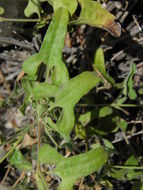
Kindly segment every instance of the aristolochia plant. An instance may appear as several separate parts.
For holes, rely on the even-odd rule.
[[[116,37],[120,36],[120,25],[114,21],[114,16],[107,11],[97,2],[90,0],[51,0],[47,1],[53,6],[53,17],[45,36],[40,51],[27,59],[24,63],[22,68],[25,74],[25,75],[22,79],[22,83],[25,93],[25,99],[21,109],[24,114],[27,105],[31,105],[35,116],[35,122],[38,127],[39,135],[43,125],[46,131],[52,130],[56,132],[60,137],[64,139],[66,143],[70,143],[71,139],[70,135],[75,123],[75,118],[74,109],[79,100],[91,90],[96,87],[98,83],[106,81],[114,85],[114,81],[106,72],[104,63],[103,52],[101,48],[98,49],[95,56],[94,66],[94,71],[92,72],[86,71],[73,78],[69,79],[69,73],[65,64],[62,58],[62,51],[67,31],[68,24],[85,24],[106,30]],[[55,167],[52,171],[48,171],[48,174],[53,174],[59,176],[61,179],[61,183],[59,186],[59,190],[72,190],[75,180],[88,175],[96,171],[99,171],[107,161],[108,155],[104,147],[98,144],[91,150],[86,152],[87,153],[80,154],[66,158],[62,155],[53,147],[47,144],[41,145],[43,143],[39,141],[36,175],[36,181],[40,190],[48,189],[48,186],[40,169],[41,164],[46,164],[55,165]],[[9,160],[11,164],[20,169],[28,171],[32,171],[32,166],[22,155],[17,149]],[[28,6],[25,10],[26,17],[34,13],[38,14],[39,18],[42,11],[39,0],[29,0]],[[124,95],[127,96],[127,89],[125,89],[130,79],[130,83],[129,87],[130,91],[134,93],[132,88],[131,79],[134,69],[128,77],[124,84]],[[85,114],[79,117],[79,121],[83,124],[88,123],[91,118],[91,112]],[[106,107],[98,114],[101,118],[108,114],[112,113],[112,108]],[[72,16],[76,11],[78,4],[81,8],[80,14],[77,20],[72,20]],[[18,139],[13,148],[14,150],[15,147],[21,139]],[[55,140],[50,136],[54,144]],[[133,93],[129,93],[132,97]]]

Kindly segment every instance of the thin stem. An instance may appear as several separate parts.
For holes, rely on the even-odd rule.
[[[13,151],[16,147],[21,141],[24,135],[23,135],[21,136],[20,136],[16,142],[15,142],[13,146],[5,155],[0,161],[1,164]]]
[[[0,184],[0,189],[1,189],[3,184],[5,181],[5,180],[7,177],[9,173],[11,168],[9,164],[8,167],[8,168],[2,181]]]
[[[113,166],[113,168],[124,169],[137,170],[143,170],[143,166],[123,166],[115,165],[117,166]]]
[[[39,157],[39,152],[41,144],[41,135],[42,123],[40,118],[40,121],[38,123],[38,127],[37,134],[38,142],[37,146],[38,152],[37,167],[37,170],[41,171]]]
[[[10,18],[0,17],[0,22],[41,22],[41,19],[24,19],[14,18]]]
[[[58,145],[54,139],[50,134],[48,130],[47,126],[45,126],[45,131],[50,139],[57,148],[58,146]]]
[[[25,171],[23,171],[20,176],[13,185],[12,188],[15,188],[18,183],[23,179],[25,175]]]

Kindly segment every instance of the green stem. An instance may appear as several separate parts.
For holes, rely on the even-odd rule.
[[[20,143],[24,136],[24,134],[22,134],[17,140],[12,147],[5,155],[0,161],[0,164],[10,155],[19,143]]]
[[[41,19],[24,19],[14,18],[10,18],[0,17],[0,22],[41,22]]]
[[[115,165],[117,166],[113,166],[113,168],[124,169],[137,170],[143,170],[143,166],[121,166]]]

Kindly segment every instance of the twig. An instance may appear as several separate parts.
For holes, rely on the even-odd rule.
[[[23,19],[19,18],[21,19],[17,18],[10,18],[0,17],[0,22],[41,22],[41,20],[39,19]]]
[[[8,168],[2,181],[0,184],[0,188],[1,190],[2,186],[6,179],[9,173],[11,168],[9,164],[8,167]]]
[[[131,135],[126,136],[127,139],[129,139],[136,136],[143,134],[143,130],[140,131]],[[111,142],[114,144],[117,143],[124,140],[122,139],[124,138],[120,138]]]
[[[32,45],[28,42],[26,41],[27,42],[18,40],[16,39],[12,39],[14,38],[8,37],[0,36],[0,42],[7,44],[11,44],[16,45],[20,47],[24,48],[28,50],[34,51],[34,49]]]
[[[139,22],[138,24],[136,17],[135,19],[135,15],[131,16],[133,17],[134,21],[136,24],[139,30],[142,31],[141,27],[139,26]]]
[[[82,188],[82,187],[84,180],[84,176],[81,180],[79,187],[79,189],[77,190],[81,190]]]
[[[16,186],[22,179],[25,175],[25,171],[23,171],[20,176],[13,185],[12,188],[15,188]]]

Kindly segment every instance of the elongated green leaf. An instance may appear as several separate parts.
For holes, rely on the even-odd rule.
[[[71,1],[67,0],[53,0],[53,7],[55,11],[59,8],[62,7],[66,9],[67,9],[68,12],[72,15],[74,13],[76,9],[78,4],[77,5],[77,0],[69,0]]]
[[[136,71],[136,65],[134,64],[132,64],[132,66],[128,75],[124,81],[123,84],[123,95],[127,96],[128,94],[128,97],[132,100],[136,99],[137,95],[134,89],[133,88],[133,77]]]
[[[40,5],[40,0],[28,0],[28,4],[24,11],[25,15],[25,16],[29,17],[34,13],[36,13],[40,19],[40,15],[42,11],[42,9]]]
[[[36,180],[38,187],[39,190],[49,190],[48,186],[44,177],[42,174],[43,173],[40,173],[37,169],[36,174]]]
[[[90,72],[86,71],[88,72],[83,72],[83,73],[77,76],[72,79],[67,83],[65,85],[59,92],[56,98],[56,103],[58,106],[65,107],[73,107],[81,98],[83,96],[86,94],[93,88],[97,85],[100,80],[98,76],[97,76],[95,72]]]
[[[133,88],[133,77],[136,71],[136,66],[134,63],[131,68],[130,75],[129,73],[128,86],[129,90],[128,94],[129,98],[133,100],[137,98],[137,95],[134,89]]]
[[[95,72],[96,70],[100,72],[105,79],[109,82],[113,84],[114,83],[114,79],[107,74],[105,64],[104,56],[103,49],[102,48],[98,48],[96,51],[94,61],[94,65],[93,65]]]
[[[67,158],[61,157],[59,155],[53,148],[48,145],[49,146],[45,145],[40,149],[39,159],[41,162],[51,163],[51,160],[55,160],[56,162],[56,168],[52,172],[58,175],[62,178],[62,182],[59,188],[61,190],[68,189],[66,190],[71,190],[74,181],[84,176],[86,176],[102,168],[105,163],[106,163],[107,159],[107,153],[102,146],[98,146],[98,147],[92,150],[87,152],[88,153],[81,154]],[[59,160],[58,162],[58,158],[59,156]],[[49,151],[49,155],[48,153]]]
[[[51,78],[53,83],[60,84],[65,82],[68,81],[69,75],[68,77],[68,72],[66,67],[62,60],[62,51],[64,44],[64,40],[66,35],[68,19],[69,19],[69,15],[67,11],[63,8],[59,8],[55,13],[52,21],[48,29],[41,47],[40,52],[36,54],[29,58],[24,62],[23,67],[24,72],[28,74],[29,75],[36,75],[36,74],[41,63],[44,63],[47,67],[47,81],[49,80],[49,76]]]
[[[80,24],[87,24],[96,27],[102,28],[107,30],[113,35],[117,37],[120,36],[121,32],[121,28],[119,24],[120,23],[115,23],[114,20],[115,19],[114,15],[113,15],[103,8],[102,8],[101,4],[92,0],[78,0],[81,6],[81,11],[79,19],[75,22],[77,23]]]
[[[10,161],[10,164],[15,166],[17,168],[21,170],[31,171],[32,170],[32,166],[31,163],[26,160],[19,150],[15,150],[12,156],[9,161]]]
[[[26,78],[22,79],[22,86],[25,92],[25,98],[23,104],[20,108],[20,110],[24,115],[25,111],[27,104],[29,104],[31,102],[32,92],[32,82],[28,81],[30,80],[26,80],[24,79]]]

